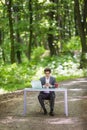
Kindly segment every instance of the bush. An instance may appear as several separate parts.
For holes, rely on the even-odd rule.
[[[42,47],[38,47],[34,49],[32,55],[32,59],[34,62],[38,62],[39,61],[40,63],[40,59],[41,55],[45,52],[45,49]]]
[[[25,88],[26,87],[31,87],[31,80],[34,79],[39,79],[42,75],[43,77],[43,71],[45,67],[50,67],[52,70],[52,75],[54,75],[57,79],[58,82],[65,80],[71,79],[84,76],[87,76],[87,72],[86,70],[78,69],[79,65],[79,60],[77,60],[78,58],[68,54],[68,55],[55,56],[51,57],[50,56],[42,57],[41,53],[45,51],[42,49],[43,51],[36,55],[34,54],[38,51],[36,50],[33,54],[33,63],[32,60],[28,62],[28,61],[25,62],[19,65],[15,63],[13,64],[9,64],[7,65],[1,64],[0,69],[0,87],[1,91],[3,89],[10,91],[12,91]],[[34,63],[34,59],[37,60],[38,60],[38,62],[36,61]],[[35,59],[35,56],[38,57]],[[37,50],[41,50],[40,48]]]
[[[78,37],[73,37],[66,43],[64,43],[63,47],[63,51],[74,52],[72,51],[79,50],[80,52],[81,48],[81,45],[80,38]]]
[[[35,73],[35,72],[32,68],[28,67],[28,64],[22,65],[23,64],[19,65],[18,65],[15,63],[11,65],[9,65],[1,66],[0,69],[0,87],[5,89],[6,90],[14,90],[21,89],[27,87],[31,86],[30,85],[30,81],[32,80],[32,75],[36,74]]]

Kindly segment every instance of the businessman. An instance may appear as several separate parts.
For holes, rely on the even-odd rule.
[[[50,104],[50,110],[49,114],[50,116],[54,116],[54,106],[55,96],[55,92],[51,91],[41,91],[38,96],[38,99],[40,104],[43,109],[44,113],[44,115],[47,115],[47,111],[44,103],[44,100],[49,100]],[[45,68],[44,71],[45,76],[41,78],[40,79],[41,83],[43,88],[53,88],[56,82],[54,77],[51,76],[51,69],[49,68]]]

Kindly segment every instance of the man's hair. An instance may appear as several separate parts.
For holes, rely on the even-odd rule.
[[[45,68],[44,71],[44,73],[48,71],[51,73],[51,69],[49,68]]]

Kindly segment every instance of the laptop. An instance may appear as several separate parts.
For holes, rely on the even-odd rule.
[[[42,88],[42,85],[40,80],[35,80],[31,81],[32,88],[37,88],[38,89]]]

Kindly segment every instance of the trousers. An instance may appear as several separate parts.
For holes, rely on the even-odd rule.
[[[54,107],[55,97],[55,93],[53,92],[49,92],[51,93],[41,93],[38,95],[38,99],[40,104],[44,111],[45,110],[46,110],[44,102],[44,100],[49,100],[50,104],[50,111],[53,112],[54,111]]]

